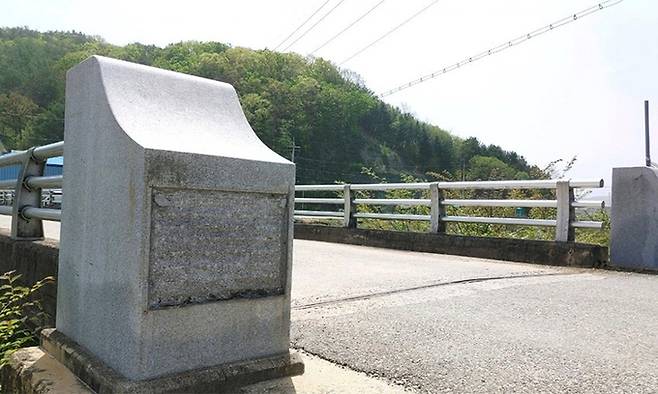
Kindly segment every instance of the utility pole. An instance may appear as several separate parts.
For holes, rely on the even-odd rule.
[[[301,148],[301,147],[296,145],[295,143],[295,139],[293,136],[292,140],[291,153],[291,160],[294,164],[295,162],[295,156],[296,150]]]
[[[649,122],[649,101],[645,99],[644,104],[645,126],[645,162],[647,167],[651,167],[652,163],[650,155],[650,145]]]
[[[463,157],[462,159],[462,163],[461,180],[464,181],[465,181],[465,161]]]

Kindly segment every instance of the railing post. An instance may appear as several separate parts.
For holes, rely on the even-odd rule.
[[[349,228],[357,228],[357,223],[356,219],[354,215],[356,211],[356,207],[354,203],[354,195],[350,185],[348,184],[343,186],[344,206],[344,227]]]
[[[430,231],[434,233],[445,233],[446,229],[446,224],[442,219],[445,215],[445,207],[440,203],[443,199],[443,193],[441,189],[439,189],[439,182],[434,182],[430,184],[431,209],[430,218],[431,223],[431,227]]]
[[[21,167],[20,173],[17,179],[13,204],[11,238],[18,240],[28,240],[43,239],[43,231],[42,220],[38,219],[27,219],[23,214],[23,210],[27,207],[32,207],[39,208],[41,203],[41,189],[37,188],[31,188],[26,184],[26,179],[31,176],[43,176],[45,168],[46,160],[37,160],[33,154],[35,147],[29,149],[25,152]]]
[[[556,184],[557,216],[556,214],[556,233],[555,240],[559,242],[575,241],[575,232],[571,225],[572,222],[575,221],[575,209],[573,208],[574,194],[572,189],[569,184],[569,180],[558,180]]]

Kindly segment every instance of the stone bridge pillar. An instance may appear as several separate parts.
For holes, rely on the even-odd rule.
[[[102,57],[93,56],[70,70],[67,76],[63,217],[61,231],[56,331],[44,333],[44,347],[74,371],[95,389],[120,391],[126,387],[138,390],[213,391],[224,386],[303,372],[303,366],[295,354],[289,352],[291,255],[295,166],[265,146],[250,128],[232,86],[219,82]],[[80,352],[73,358],[63,354],[71,347]]]
[[[613,168],[612,191],[612,205],[610,259],[613,266],[635,269],[658,270],[658,170],[650,167]]]

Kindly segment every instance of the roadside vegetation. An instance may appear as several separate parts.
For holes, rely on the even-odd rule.
[[[30,287],[20,285],[20,276],[11,271],[0,276],[0,367],[4,366],[9,360],[11,354],[20,348],[37,345],[38,341],[37,335],[45,319],[45,314],[39,300],[39,290],[47,285],[51,285],[55,280],[51,277],[44,278]]]
[[[456,235],[543,240],[553,240],[555,236],[555,228],[545,227],[468,223],[446,223],[446,233]],[[551,200],[556,198],[554,190],[533,189],[529,190],[445,190],[444,199],[496,199]],[[579,220],[603,222],[603,230],[587,229],[576,229],[576,242],[609,246],[610,222],[609,214],[604,210],[582,210],[576,213]],[[371,219],[360,219],[359,228],[401,231],[424,232],[429,231],[429,223],[418,221],[402,221]],[[451,206],[446,208],[448,216],[516,217],[516,207],[457,207]],[[430,199],[430,191],[408,190],[392,190],[390,191],[357,191],[355,198],[422,199]],[[461,173],[453,174],[446,171],[439,173],[428,172],[423,178],[404,174],[400,177],[404,183],[467,180],[475,180],[479,178],[470,173]],[[416,206],[411,207],[359,205],[357,210],[362,213],[384,213],[430,215],[430,207]],[[556,160],[541,171],[547,179],[564,178],[576,162],[576,157],[568,161]],[[556,212],[555,208],[529,208],[526,212],[527,217],[533,219],[556,219]],[[362,172],[367,175],[370,183],[385,183],[389,181],[369,168],[363,168]],[[507,179],[504,174],[497,173],[497,167],[491,167],[484,180],[502,180]],[[325,220],[315,220],[311,222],[335,225],[335,221]],[[580,194],[575,199],[585,198],[586,194]],[[333,196],[342,198],[342,192]]]

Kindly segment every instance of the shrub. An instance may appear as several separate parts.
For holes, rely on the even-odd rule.
[[[4,366],[13,352],[22,347],[36,345],[38,341],[34,332],[38,332],[45,314],[37,295],[41,288],[55,280],[51,277],[44,278],[30,287],[23,287],[19,282],[21,275],[15,274],[14,270],[0,276],[0,367]]]

